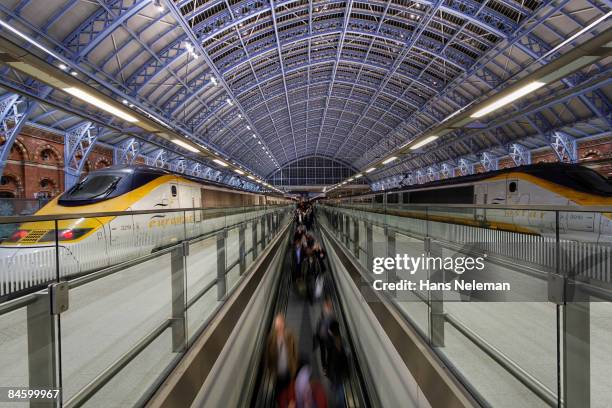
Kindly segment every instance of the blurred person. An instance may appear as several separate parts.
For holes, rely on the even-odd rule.
[[[279,407],[284,408],[327,408],[327,397],[324,388],[321,383],[312,377],[312,370],[307,358],[300,357],[300,365],[295,379],[285,391],[279,396],[278,403]]]
[[[302,239],[300,238],[295,240],[294,239],[294,244],[292,252],[292,278],[294,282],[296,282],[301,272],[301,267],[304,256],[304,249],[302,243]]]
[[[323,303],[320,317],[317,323],[315,333],[314,346],[319,346],[321,362],[322,367],[324,372],[327,372],[328,366],[328,357],[331,347],[333,347],[332,340],[330,332],[330,328],[333,322],[336,322],[336,317],[333,308],[331,300],[327,297]]]
[[[315,248],[314,247],[315,241],[316,241],[314,236],[312,233],[308,232],[307,231],[305,235],[306,239],[306,246],[311,249]]]
[[[316,240],[313,245],[313,252],[315,256],[315,258],[319,261],[321,272],[325,272],[326,270],[325,262],[326,254],[318,240]]]
[[[332,407],[343,407],[345,399],[344,396],[344,382],[348,375],[348,357],[342,342],[339,325],[338,321],[332,321],[329,326],[330,342],[331,344],[328,350],[327,363],[327,376],[330,382],[330,398]]]
[[[313,303],[315,286],[316,279],[320,275],[321,271],[319,263],[315,258],[313,252],[310,248],[306,248],[306,258],[303,260],[301,268],[301,276],[304,282],[307,296],[310,303]]]
[[[267,368],[274,374],[276,382],[276,395],[278,396],[290,383],[296,372],[297,366],[297,344],[295,336],[290,330],[286,328],[284,316],[280,314],[275,317],[272,330],[267,341]]]

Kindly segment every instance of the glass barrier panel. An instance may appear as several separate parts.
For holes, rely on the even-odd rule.
[[[148,386],[152,385],[173,358],[184,351],[184,340],[173,347],[159,335],[172,331],[173,298],[183,291],[184,280],[173,281],[172,273],[180,273],[183,267],[181,245],[154,252],[148,260],[139,260],[129,264],[88,274],[71,282],[70,297],[70,308],[61,315],[62,371],[64,402],[85,402],[103,386],[107,387],[109,382],[99,380],[114,378],[133,385],[108,390],[104,395],[104,403],[108,406],[117,406],[123,404],[134,404]],[[85,387],[94,380],[101,383],[90,394]],[[116,249],[114,259],[127,257],[127,250]],[[151,242],[167,242],[167,235],[159,238],[152,238]],[[171,223],[165,231],[174,234],[176,225]],[[150,361],[142,358],[145,354],[156,356]],[[123,370],[120,361],[129,361]],[[177,255],[178,261],[172,262]]]
[[[567,279],[571,291],[567,291],[567,296],[563,311],[563,323],[561,336],[565,341],[562,357],[565,391],[565,398],[569,403],[587,405],[590,401],[591,407],[606,407],[612,405],[612,392],[610,382],[606,380],[612,368],[612,348],[610,340],[612,332],[612,261],[612,212],[578,212],[560,211],[558,216],[559,224],[559,261],[558,272]]]
[[[0,386],[5,387],[28,387],[30,374],[29,367],[28,319],[28,306],[25,306],[10,312],[0,312],[0,333],[2,337],[0,344]],[[0,307],[7,305],[3,302]]]
[[[226,272],[227,285],[227,289],[229,293],[235,286],[239,281],[241,277],[239,264],[237,264],[234,266]]]
[[[244,237],[244,241],[246,257],[247,270],[252,263],[254,259],[253,252],[253,228],[256,224],[252,219],[248,219],[250,220],[245,224]]]
[[[239,252],[239,237],[240,233],[239,231],[240,227],[236,224],[234,227],[227,230],[227,236],[225,240],[226,248],[225,246],[226,265],[226,269],[229,269],[230,266],[237,262],[238,262],[240,253]]]
[[[554,212],[545,211],[516,214],[506,209],[472,209],[428,206],[426,234],[433,238],[431,256],[439,256],[444,260],[451,260],[450,265],[444,267],[442,280],[450,286],[452,290],[430,291],[431,309],[445,315],[443,344],[434,344],[438,352],[467,379],[472,387],[492,406],[505,406],[511,401],[516,406],[538,406],[557,401],[558,374],[557,369],[557,312],[555,304],[548,300],[548,275],[552,269],[543,266],[554,259],[554,225],[542,224],[542,220],[555,220]],[[477,284],[508,285],[508,290],[500,291],[476,287]],[[466,262],[470,260],[482,261],[482,268],[470,268]]]
[[[189,254],[186,258],[186,264],[187,336],[191,343],[203,328],[211,315],[221,303],[218,299],[217,284],[218,263],[217,244],[217,234],[204,239],[197,239],[189,243]]]
[[[429,303],[429,290],[418,288],[412,291],[408,290],[400,290],[395,292],[395,300],[399,306],[424,336],[429,337],[429,320],[430,314]],[[421,257],[425,250],[424,245],[424,240],[400,233],[395,233],[396,254],[405,254],[415,259]],[[414,273],[407,268],[402,268],[396,271],[398,281],[405,280],[416,282],[428,279],[428,271],[425,269],[418,269]]]
[[[225,228],[226,224],[226,220],[225,215],[223,209],[217,208],[208,208],[203,211],[203,220],[201,230],[201,234],[206,234],[215,232]]]

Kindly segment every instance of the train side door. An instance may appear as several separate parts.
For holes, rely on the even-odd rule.
[[[510,179],[506,181],[507,189],[507,203],[510,205],[525,205],[529,204],[529,192],[520,187],[522,187],[517,179]]]
[[[475,185],[474,192],[474,205],[487,205],[487,192],[488,188],[486,183],[479,183]],[[477,208],[474,213],[475,215],[475,220],[480,221],[485,221],[485,209]]]
[[[173,181],[174,182],[169,183],[170,189],[169,200],[169,204],[168,208],[174,209],[177,208],[181,208],[180,203],[179,186],[177,182]]]

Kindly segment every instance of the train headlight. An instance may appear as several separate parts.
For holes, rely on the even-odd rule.
[[[59,229],[58,234],[59,241],[68,241],[77,239],[83,236],[87,233],[93,229],[91,228],[76,228],[72,229]],[[46,233],[38,242],[51,242],[55,241],[55,231],[51,230]]]
[[[12,233],[10,237],[5,241],[9,242],[17,242],[28,235],[29,231],[27,230],[16,230],[16,231]]]

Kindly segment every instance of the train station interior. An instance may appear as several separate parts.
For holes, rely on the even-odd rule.
[[[71,408],[185,407],[374,408],[612,408],[612,1],[597,0],[0,0],[0,407]]]

